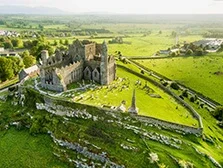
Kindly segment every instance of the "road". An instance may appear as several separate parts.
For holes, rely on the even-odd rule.
[[[8,91],[8,88],[11,87],[20,85],[22,83],[17,82],[17,83],[11,85],[4,88],[0,89],[0,93],[7,91]]]

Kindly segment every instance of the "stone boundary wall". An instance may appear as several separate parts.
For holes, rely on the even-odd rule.
[[[122,68],[146,80],[150,82],[163,90],[168,94],[175,98],[175,100],[183,106],[191,113],[193,117],[197,119],[199,124],[199,127],[203,129],[203,125],[202,120],[199,114],[187,103],[174,93],[169,89],[156,81],[142,74],[136,72],[124,66],[120,65],[117,66],[121,68]]]
[[[178,131],[183,132],[187,134],[193,134],[199,136],[201,136],[203,132],[203,128],[198,128],[176,123],[170,122],[155,118],[151,117],[135,115],[134,117],[140,121],[144,123],[151,124],[155,126],[158,126],[165,129]]]

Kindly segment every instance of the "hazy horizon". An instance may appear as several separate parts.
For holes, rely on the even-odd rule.
[[[188,1],[182,0],[168,0],[170,1],[163,0],[149,1],[145,0],[129,1],[122,1],[116,0],[110,1],[96,0],[92,1],[88,0],[77,1],[63,0],[65,1],[53,0],[0,0],[1,6],[8,5],[18,5],[36,7],[40,7],[38,6],[57,8],[64,11],[71,13],[89,13],[93,12],[100,13],[126,14],[223,14],[223,0],[186,0]]]

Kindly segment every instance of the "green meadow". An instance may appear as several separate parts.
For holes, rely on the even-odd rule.
[[[222,86],[223,80],[223,53],[216,54],[209,54],[206,56],[197,57],[199,56],[189,57],[185,57],[161,59],[138,60],[139,63],[155,71],[169,78],[185,85],[201,93],[222,104],[223,104],[223,100],[222,96],[223,84]]]

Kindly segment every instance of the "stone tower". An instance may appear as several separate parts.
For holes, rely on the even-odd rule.
[[[41,53],[41,58],[44,65],[47,63],[47,59],[49,58],[49,54],[47,50],[43,50]]]
[[[136,106],[136,101],[135,94],[135,90],[134,88],[132,98],[132,102],[131,106],[128,110],[128,112],[134,114],[138,114],[138,108]]]
[[[109,75],[108,72],[108,56],[107,45],[105,41],[104,41],[102,45],[101,61],[100,66],[101,80],[101,84],[103,85],[107,85],[109,81],[108,80]]]

